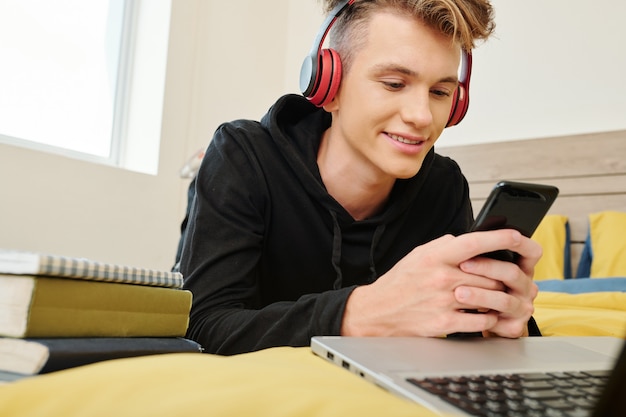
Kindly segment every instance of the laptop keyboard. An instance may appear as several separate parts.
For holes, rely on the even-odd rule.
[[[407,381],[437,396],[472,415],[490,417],[589,417],[611,371],[587,371],[582,372],[524,373],[475,376],[427,378],[422,379],[408,378]]]

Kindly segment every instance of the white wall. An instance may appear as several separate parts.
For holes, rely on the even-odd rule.
[[[521,1],[493,0],[497,25],[495,37],[475,50],[471,88],[469,113],[461,124],[445,131],[438,145],[453,145],[554,136],[601,131],[620,130],[626,128],[626,58],[624,42],[626,38],[626,2],[619,0],[527,0]]]
[[[221,1],[200,1],[200,15],[196,39],[197,45],[194,67],[193,108],[190,117],[190,139],[193,144],[189,151],[206,146],[217,126],[224,122],[240,118],[260,119],[280,95],[290,92],[298,93],[299,72],[301,63],[312,44],[313,39],[323,18],[321,7],[316,0],[274,0],[270,3],[251,0],[228,3]],[[180,7],[187,0],[175,1],[174,4]]]
[[[0,145],[0,247],[50,252],[147,267],[169,268],[172,264],[178,238],[178,227],[184,212],[187,181],[178,178],[178,169],[197,148],[206,146],[219,123],[237,118],[259,118],[280,94],[298,91],[299,67],[323,18],[317,0],[239,0],[235,2],[212,0],[173,0],[171,33],[161,135],[161,149],[158,175],[152,176],[83,162],[6,145]],[[446,145],[622,129],[626,129],[626,84],[622,81],[626,68],[623,47],[626,29],[619,20],[626,14],[626,4],[618,0],[575,1],[569,0],[493,0],[497,12],[498,36],[476,50],[470,112],[462,124],[446,131],[440,143]]]

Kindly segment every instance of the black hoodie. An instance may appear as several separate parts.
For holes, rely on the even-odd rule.
[[[196,194],[192,207],[181,260],[181,271],[185,277],[185,285],[194,295],[188,337],[198,341],[209,353],[232,354],[276,346],[307,346],[314,335],[339,335],[346,301],[355,286],[373,282],[415,247],[448,233],[458,235],[468,230],[473,218],[468,192],[468,185],[457,164],[431,150],[417,175],[407,180],[397,180],[387,204],[380,214],[358,222],[326,191],[315,160],[322,135],[330,125],[331,116],[299,96],[289,95],[280,98],[260,122],[241,120],[221,125],[208,148],[197,177]]]

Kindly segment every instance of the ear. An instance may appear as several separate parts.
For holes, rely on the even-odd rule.
[[[337,93],[331,101],[324,105],[323,104],[323,108],[326,112],[331,113],[338,110],[339,108],[339,100],[340,92],[338,91]]]

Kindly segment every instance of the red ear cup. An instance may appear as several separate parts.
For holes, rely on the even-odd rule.
[[[469,88],[471,76],[472,64],[472,55],[471,51],[462,51],[461,68],[461,72],[458,86],[454,93],[453,97],[451,110],[446,127],[450,127],[456,125],[462,121],[466,114],[469,107]]]
[[[300,88],[304,96],[316,106],[322,107],[331,102],[337,93],[341,79],[342,71],[340,58],[338,53],[332,49],[321,49],[324,41],[333,24],[341,13],[356,0],[345,0],[339,2],[326,18],[314,41],[312,49],[305,58],[301,67],[300,78]]]
[[[445,127],[450,127],[456,125],[461,122],[467,112],[469,105],[469,96],[466,88],[463,84],[459,84],[457,88],[454,93],[452,106],[448,121]]]
[[[318,61],[318,68],[316,72],[316,79],[312,91],[306,96],[315,106],[322,107],[331,102],[335,96],[339,87],[341,79],[342,71],[341,61],[338,53],[332,49],[322,49]]]

